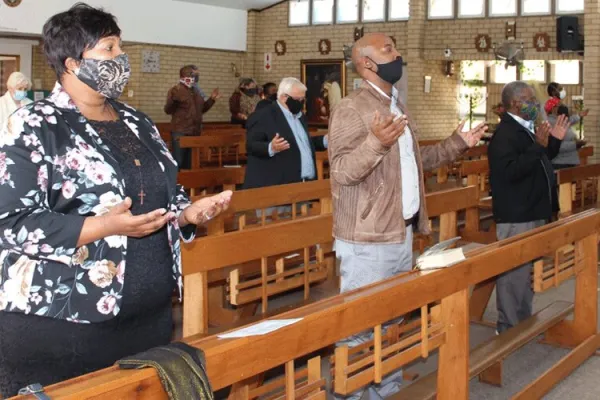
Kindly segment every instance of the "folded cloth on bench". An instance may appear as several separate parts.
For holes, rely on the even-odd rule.
[[[206,400],[215,400],[206,371],[204,354],[201,350],[180,342],[175,342],[168,345],[154,348],[130,357],[117,361],[117,365],[122,369],[138,369],[151,367],[156,369],[164,389],[171,400],[187,400],[191,399]]]

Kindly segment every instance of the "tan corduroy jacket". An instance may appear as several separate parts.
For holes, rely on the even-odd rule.
[[[335,109],[330,119],[328,145],[334,213],[334,223],[333,234],[335,238],[354,243],[402,243],[405,238],[405,225],[402,208],[402,187],[399,146],[397,142],[390,148],[384,147],[370,129],[376,110],[383,116],[390,115],[390,99],[380,94],[365,81],[361,87],[342,100]],[[419,176],[419,181],[423,183],[423,170],[431,170],[454,160],[469,147],[457,133],[436,145],[420,148],[418,144],[418,131],[405,106],[399,101],[397,106],[408,116],[409,126],[414,138],[414,150]],[[425,196],[424,185],[420,184],[419,232],[429,233],[428,216],[425,207]]]

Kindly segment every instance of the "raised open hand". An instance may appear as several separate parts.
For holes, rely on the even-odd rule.
[[[392,146],[404,132],[408,122],[406,116],[395,117],[392,115],[383,118],[377,110],[376,110],[371,127],[371,131],[379,140],[383,146],[388,147]]]
[[[488,126],[485,124],[481,124],[474,128],[468,131],[464,132],[463,131],[464,126],[466,121],[462,121],[454,132],[458,133],[460,135],[469,147],[473,147],[477,145],[481,139],[484,133],[488,130]]]
[[[551,135],[560,140],[563,140],[569,127],[569,118],[565,115],[559,115],[554,126],[550,131],[550,135]]]
[[[180,226],[190,225],[188,224],[198,225],[203,224],[215,217],[228,208],[233,193],[230,189],[217,195],[209,197],[205,197],[193,203],[183,211],[180,217]]]
[[[545,121],[540,125],[538,126],[535,132],[535,136],[537,143],[544,147],[548,147],[548,141],[551,129],[552,129],[551,125],[546,121]]]

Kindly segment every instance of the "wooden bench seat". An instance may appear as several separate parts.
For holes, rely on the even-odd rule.
[[[574,307],[572,303],[563,301],[556,301],[533,315],[525,321],[501,334],[497,335],[477,346],[470,352],[469,361],[469,378],[480,376],[480,380],[497,385],[501,385],[502,360],[538,336],[565,319],[573,311]],[[387,398],[389,400],[426,400],[435,399],[437,388],[437,372],[433,372],[421,378],[396,394]]]
[[[479,375],[483,383],[490,377],[496,381],[488,382],[500,386],[502,377],[502,360],[566,318],[574,309],[573,304],[565,301],[556,301],[513,328],[482,343],[474,348],[469,355],[469,377],[473,378]],[[418,380],[394,395],[387,398],[389,400],[434,400],[437,390],[437,370]]]

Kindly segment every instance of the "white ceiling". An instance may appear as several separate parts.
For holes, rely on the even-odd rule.
[[[252,9],[262,9],[277,3],[282,0],[176,0],[180,1],[203,4],[222,7],[247,10]]]

